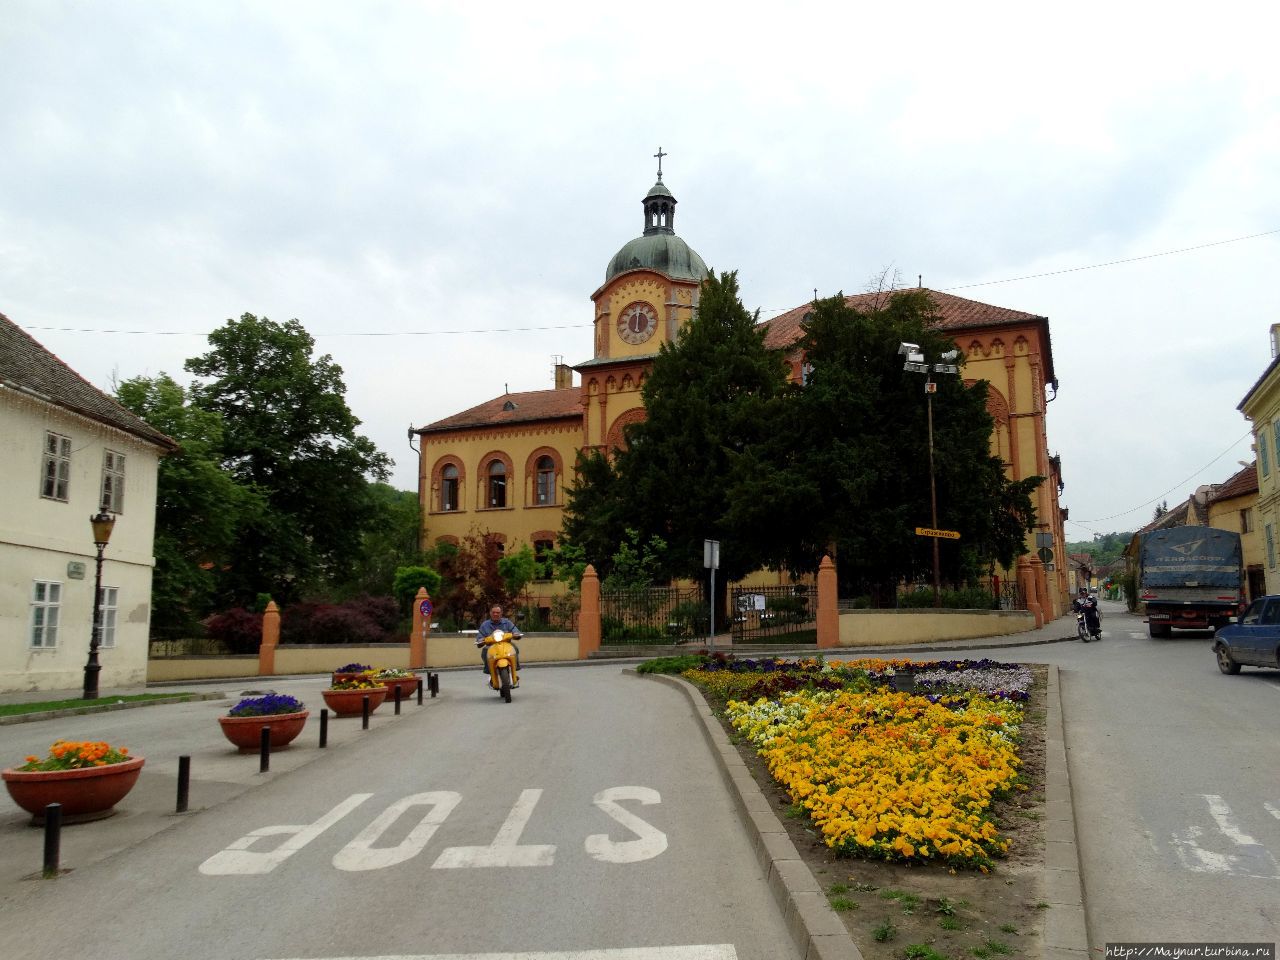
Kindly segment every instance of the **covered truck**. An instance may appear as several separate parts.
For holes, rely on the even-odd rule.
[[[1153,531],[1142,536],[1139,551],[1138,598],[1146,604],[1150,637],[1170,637],[1172,628],[1195,629],[1217,629],[1236,618],[1243,600],[1243,567],[1239,533],[1210,527],[1183,526]]]

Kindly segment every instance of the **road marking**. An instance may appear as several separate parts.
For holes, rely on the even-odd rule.
[[[364,871],[388,867],[408,860],[420,853],[440,825],[462,799],[458,792],[438,791],[415,794],[405,797],[390,806],[333,857],[333,865],[339,869],[349,871]],[[378,838],[411,807],[428,805],[432,808],[397,846],[389,848],[372,848]]]
[[[433,869],[483,867],[527,867],[552,865],[556,847],[552,845],[519,845],[518,841],[543,791],[539,789],[525,789],[489,846],[466,846],[446,848],[432,865]]]
[[[374,957],[329,957],[322,960],[738,960],[733,944],[710,944],[704,945],[660,946],[633,948],[608,948],[579,951],[525,952],[431,955],[385,955]],[[319,958],[287,958],[287,960],[319,960]]]
[[[1263,806],[1271,815],[1277,819],[1280,819],[1280,806],[1264,801]]]
[[[274,825],[260,828],[234,842],[199,865],[199,872],[206,875],[259,874],[268,873],[372,796],[374,794],[365,793],[352,795],[311,825]],[[275,836],[291,837],[272,851],[259,852],[247,849],[259,839]]]
[[[1142,639],[1148,636],[1143,632],[1137,632],[1131,631],[1129,634],[1130,637],[1134,639]]]
[[[600,791],[593,799],[594,804],[640,838],[629,841],[613,841],[605,834],[589,835],[585,841],[586,852],[597,861],[612,863],[631,863],[650,859],[659,855],[667,849],[667,839],[665,834],[620,806],[616,800],[635,800],[644,805],[659,804],[662,800],[657,790],[639,786],[621,786]]]
[[[1172,835],[1173,849],[1185,868],[1194,872],[1226,874],[1261,879],[1280,879],[1280,866],[1267,849],[1238,825],[1230,808],[1220,795],[1201,795],[1208,806],[1209,814],[1220,832],[1234,847],[1234,852],[1220,853],[1204,848],[1199,841],[1206,836],[1206,831],[1195,825],[1189,826],[1185,833]]]

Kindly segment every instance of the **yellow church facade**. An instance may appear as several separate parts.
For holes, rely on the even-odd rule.
[[[479,534],[504,552],[528,543],[539,556],[558,542],[567,490],[579,450],[621,448],[625,426],[645,417],[639,390],[663,343],[672,343],[698,307],[700,280],[708,274],[706,264],[674,231],[675,200],[658,173],[658,180],[643,199],[644,232],[620,249],[607,265],[604,283],[592,295],[594,329],[592,358],[573,365],[556,364],[551,389],[503,394],[473,408],[413,430],[419,439],[419,490],[424,548]],[[1058,496],[1061,469],[1049,452],[1045,424],[1046,386],[1057,392],[1046,318],[931,291],[943,328],[966,353],[965,379],[991,382],[989,407],[995,422],[991,449],[1003,460],[1011,477],[1045,476],[1036,504],[1041,525],[1031,549],[1051,543],[1056,557],[1066,558]],[[767,321],[766,344],[787,353],[794,379],[802,376],[803,359],[796,348],[807,304]],[[1060,614],[1067,603],[1065,562],[1049,572],[1035,559],[1033,573],[1052,602],[1043,604],[1047,616]],[[533,587],[534,596],[550,597],[559,585],[547,583]],[[866,298],[871,294],[848,298],[856,308]]]

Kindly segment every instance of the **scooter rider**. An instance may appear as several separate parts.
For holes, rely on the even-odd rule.
[[[489,618],[481,623],[477,632],[476,645],[480,650],[483,670],[488,674],[487,652],[485,639],[500,629],[512,643],[516,653],[516,671],[519,672],[519,649],[513,641],[523,636],[511,620],[503,615],[503,607],[495,603],[490,609]]]
[[[1082,586],[1078,591],[1078,595],[1072,606],[1073,611],[1084,613],[1087,628],[1090,634],[1100,634],[1100,623],[1101,617],[1096,598],[1088,593],[1087,588]]]

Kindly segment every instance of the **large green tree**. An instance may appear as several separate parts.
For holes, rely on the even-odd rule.
[[[259,522],[239,536],[234,544],[226,584],[231,601],[244,603],[263,591],[288,602],[318,585],[343,579],[351,559],[359,553],[361,536],[374,509],[364,490],[369,479],[386,480],[390,460],[357,432],[360,422],[347,406],[341,368],[327,355],[313,357],[314,340],[296,319],[280,323],[246,313],[209,334],[210,351],[186,362],[186,370],[200,378],[190,391],[195,405],[221,417],[224,429],[220,450],[222,461],[238,482],[260,492],[268,506]]]
[[[887,294],[877,308],[860,312],[850,307],[842,294],[813,303],[799,346],[806,358],[805,384],[786,395],[780,429],[759,448],[744,452],[729,518],[737,525],[753,529],[769,523],[787,530],[771,560],[796,572],[813,572],[824,553],[835,553],[843,592],[871,593],[886,599],[899,580],[929,579],[932,565],[931,540],[916,535],[915,528],[932,526],[928,429],[930,397],[933,423],[933,457],[940,527],[961,532],[960,540],[943,540],[940,549],[943,578],[955,584],[970,581],[994,562],[1009,565],[1024,549],[1025,532],[1036,522],[1030,494],[1042,480],[1007,481],[1001,461],[990,453],[992,421],[986,409],[986,381],[965,384],[960,374],[932,373],[936,393],[924,393],[925,376],[903,370],[902,342],[917,343],[932,363],[955,346],[938,327],[935,308],[926,291],[913,290]]]
[[[696,579],[703,577],[703,543],[707,538],[721,541],[722,581],[739,578],[761,565],[754,535],[726,521],[737,456],[761,442],[771,428],[770,407],[786,391],[787,369],[781,355],[766,349],[757,318],[741,303],[736,273],[710,274],[702,285],[698,310],[673,343],[663,345],[641,390],[647,417],[626,430],[627,449],[618,452],[612,464],[597,455],[580,463],[579,479],[566,507],[565,540],[586,547],[587,557],[604,577],[609,575],[614,556],[630,528],[645,542],[656,535],[666,544],[660,575]]]
[[[219,414],[190,405],[185,388],[164,373],[155,378],[137,377],[118,384],[115,395],[123,405],[178,442],[179,450],[160,460],[158,471],[151,623],[153,636],[187,636],[198,621],[213,611],[219,574],[228,566],[236,539],[260,520],[266,504],[254,489],[238,484],[220,465],[223,425]]]

